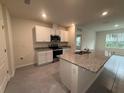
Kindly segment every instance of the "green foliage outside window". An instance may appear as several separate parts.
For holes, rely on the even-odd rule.
[[[108,48],[115,48],[124,49],[124,33],[114,33],[110,34],[107,34],[106,37],[105,47]]]

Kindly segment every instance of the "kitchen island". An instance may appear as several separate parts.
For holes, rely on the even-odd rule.
[[[81,54],[83,55],[72,53],[73,52],[68,52],[60,56],[60,77],[61,81],[65,86],[66,87],[72,92],[70,93],[85,93],[89,87],[90,87],[100,74],[102,72],[104,65],[107,61],[109,58],[104,55],[104,53],[98,52],[93,52],[86,54]]]

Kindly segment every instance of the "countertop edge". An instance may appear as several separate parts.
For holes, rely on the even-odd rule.
[[[93,73],[97,73],[101,70],[99,69],[102,69],[102,68],[111,57],[111,56],[106,59],[103,65],[99,66],[101,67],[96,71],[93,71],[89,69],[79,65],[68,60],[60,56],[59,58],[68,62],[75,65],[87,70]]]

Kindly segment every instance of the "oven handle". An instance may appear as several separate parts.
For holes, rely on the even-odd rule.
[[[55,49],[57,50],[53,50],[53,51],[64,50],[62,49]]]

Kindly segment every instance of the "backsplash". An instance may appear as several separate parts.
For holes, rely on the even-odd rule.
[[[49,46],[50,42],[36,42],[38,43],[34,43],[34,48],[47,47]],[[62,42],[61,41],[60,46],[69,46],[68,42]]]

